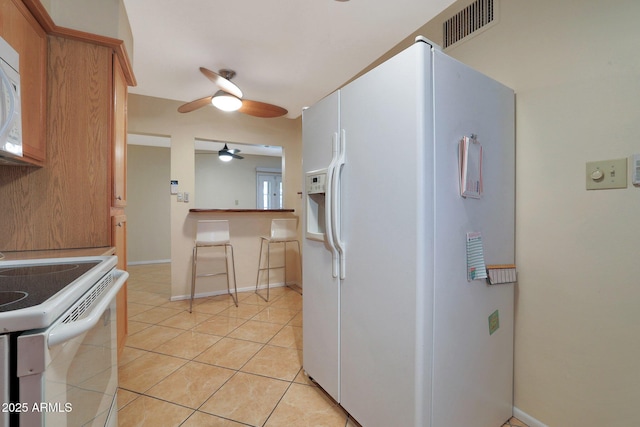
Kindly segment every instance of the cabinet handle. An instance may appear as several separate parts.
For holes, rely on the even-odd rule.
[[[116,196],[116,200],[122,200],[122,196]]]
[[[123,223],[121,222],[119,222],[115,225],[118,227],[122,227],[123,225]]]

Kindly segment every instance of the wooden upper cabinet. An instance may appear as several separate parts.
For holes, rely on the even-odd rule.
[[[112,182],[113,189],[112,196],[112,207],[126,207],[126,187],[127,149],[126,141],[127,135],[127,100],[128,86],[118,57],[114,55],[113,60],[113,120],[112,175],[113,173]]]
[[[118,245],[122,254],[123,240],[111,235],[112,216],[122,215],[126,204],[126,108],[128,85],[135,86],[135,79],[123,42],[116,39],[56,26],[39,0],[0,0],[0,35],[19,53],[20,63],[24,159],[43,168],[15,166],[0,168],[0,197],[3,201],[3,219],[0,223],[0,251],[82,248]]]
[[[43,166],[46,156],[46,105],[47,34],[22,2],[18,0],[0,0],[0,35],[19,53],[19,59],[21,90],[23,156],[25,161],[38,166]]]
[[[89,247],[110,245],[110,162],[111,144],[112,52],[111,48],[51,35],[49,39],[48,95],[50,110],[48,114],[48,130],[49,158],[42,172],[48,176],[45,185],[49,187],[45,197],[51,210],[48,227],[54,230],[59,229],[54,247]]]

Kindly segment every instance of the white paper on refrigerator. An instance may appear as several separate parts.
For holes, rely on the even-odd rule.
[[[475,138],[463,137],[459,145],[460,187],[461,197],[481,198],[483,190],[482,163],[482,146]]]
[[[468,232],[466,238],[467,264],[467,277],[468,281],[487,278],[487,274],[484,256],[482,237],[481,232]]]

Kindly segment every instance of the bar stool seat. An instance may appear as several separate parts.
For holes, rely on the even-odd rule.
[[[287,243],[296,243],[298,250],[298,258],[300,275],[302,270],[301,259],[300,244],[297,238],[297,218],[289,219],[273,219],[271,223],[271,229],[269,238],[265,236],[261,237],[261,242],[255,293],[259,295],[265,301],[269,302],[270,278],[270,270],[275,269],[284,269],[284,286],[290,286],[287,282],[287,262],[286,264]],[[272,267],[270,262],[271,252],[271,244],[283,244],[284,248],[283,255],[284,261],[283,265]],[[266,271],[267,280],[266,293],[266,298],[259,293],[260,277],[260,273]],[[267,247],[266,252],[266,266],[262,268],[262,262],[263,250],[265,243]]]
[[[207,277],[225,275],[227,283],[227,289],[237,308],[238,304],[235,265],[233,251],[233,247],[230,243],[229,224],[228,220],[198,220],[197,227],[196,237],[193,249],[192,268],[192,277],[190,301],[189,311],[191,314],[195,291],[196,278],[200,277]],[[215,247],[224,247],[225,271],[223,272],[197,273],[198,248],[212,248]],[[234,293],[231,292],[229,277],[229,252],[232,266]]]

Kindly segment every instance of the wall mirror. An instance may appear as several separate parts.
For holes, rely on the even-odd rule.
[[[281,146],[270,146],[246,144],[227,141],[220,141],[195,139],[195,208],[200,209],[278,209],[282,207],[282,197],[284,190],[282,182],[283,150]],[[243,159],[233,158],[229,161],[222,161],[219,156],[219,152],[226,145],[229,150],[241,150],[235,153]]]

